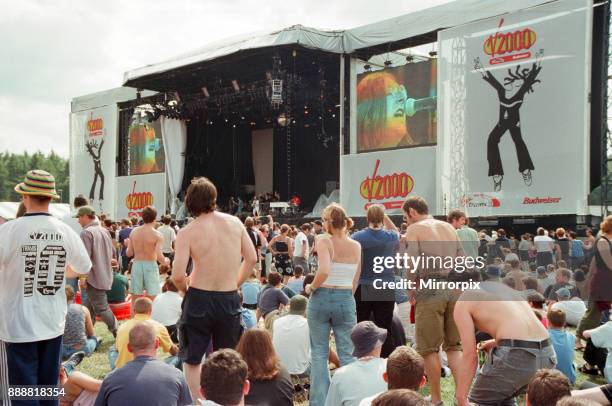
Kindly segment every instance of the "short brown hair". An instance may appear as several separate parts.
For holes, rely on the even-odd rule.
[[[243,333],[235,350],[241,355],[248,365],[248,375],[249,379],[258,380],[271,380],[275,378],[280,371],[280,363],[274,350],[270,334],[267,330],[259,328],[252,328]]]
[[[560,309],[552,309],[552,308],[547,311],[547,318],[550,324],[554,327],[561,328],[565,326],[566,322],[566,315],[564,311]]]
[[[413,349],[406,346],[398,346],[388,357],[386,370],[388,378],[388,389],[406,389],[419,390],[421,382],[425,372],[424,367],[424,359]]]
[[[254,225],[255,224],[253,218],[251,217],[247,217],[245,220],[244,225],[245,223],[245,227],[250,228],[252,228]]]
[[[123,225],[130,226],[131,224],[130,220],[126,218],[124,218],[121,220],[121,224]]]
[[[428,205],[425,199],[419,196],[414,195],[407,198],[405,202],[403,203],[402,210],[407,213],[409,212],[409,209],[413,209],[419,214],[425,215],[429,213]]]
[[[149,298],[145,297],[139,297],[134,303],[134,314],[150,314],[152,310],[152,302]]]
[[[149,205],[144,208],[142,212],[142,218],[144,222],[148,224],[153,222],[156,220],[157,216],[157,211],[154,206]]]
[[[447,220],[450,224],[451,223],[456,220],[460,220],[462,218],[466,218],[466,223],[467,221],[467,217],[465,213],[463,211],[459,210],[451,210],[447,216]]]
[[[371,403],[372,406],[427,406],[431,404],[424,399],[421,395],[413,390],[407,389],[392,389],[394,390],[389,390],[377,396]]]
[[[522,280],[525,286],[525,289],[528,290],[532,290],[537,291],[538,287],[538,283],[536,278],[531,277],[527,277]]]
[[[82,195],[79,195],[75,197],[73,201],[73,205],[76,209],[77,208],[88,205],[89,203],[87,198]]]
[[[138,221],[139,221],[137,217],[133,216],[130,219],[130,221],[133,226],[137,226],[138,225]]]
[[[379,224],[383,223],[385,213],[384,206],[380,204],[371,204],[367,209],[366,216],[368,223],[373,224]]]
[[[172,219],[173,218],[169,215],[164,215],[161,220],[163,224],[168,225],[171,223]]]
[[[527,398],[530,405],[535,406],[555,406],[558,400],[566,396],[571,396],[571,389],[569,379],[559,371],[552,369],[539,369],[529,383],[527,391]]]
[[[248,374],[248,366],[237,351],[230,349],[220,349],[209,356],[203,364],[201,370],[200,385],[206,399],[221,405],[239,404],[243,397],[243,390]]]
[[[277,286],[282,280],[282,278],[280,274],[276,272],[271,272],[268,276],[268,283],[272,286]]]
[[[185,200],[185,206],[192,216],[197,217],[202,214],[213,212],[216,208],[217,190],[214,184],[207,177],[199,177],[193,179],[187,190]]]

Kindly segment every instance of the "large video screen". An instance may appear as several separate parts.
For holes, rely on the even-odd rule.
[[[436,144],[436,100],[437,90],[436,59],[421,62],[411,63],[401,66],[357,75],[357,151],[362,152]]]
[[[134,122],[130,125],[128,134],[129,146],[129,175],[147,174],[161,172],[165,171],[165,158],[160,125],[159,120],[151,123],[147,122]]]

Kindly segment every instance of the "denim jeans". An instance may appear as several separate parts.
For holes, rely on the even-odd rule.
[[[324,406],[330,383],[330,376],[328,368],[329,344],[330,332],[333,328],[337,352],[342,366],[349,364],[355,360],[352,354],[353,346],[350,336],[351,330],[355,326],[357,318],[355,301],[351,289],[318,288],[311,296],[307,308],[307,317],[309,326],[312,361],[310,375],[311,379],[310,406]]]
[[[89,355],[95,351],[98,345],[98,337],[92,336],[87,338],[85,345],[78,348],[65,344],[62,345],[62,358],[65,359],[69,358],[73,354],[79,351],[83,351],[87,355]]]

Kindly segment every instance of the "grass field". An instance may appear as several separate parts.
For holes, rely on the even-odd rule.
[[[98,337],[103,339],[101,347],[98,351],[83,360],[77,369],[97,379],[103,379],[110,370],[107,354],[110,348],[114,343],[114,339],[107,329],[105,324],[101,322],[97,322],[95,326],[95,330]],[[442,378],[442,396],[446,405],[452,405],[454,396],[454,385],[453,378]],[[593,377],[578,372],[577,382],[576,385],[588,380],[601,384],[605,383],[602,377]],[[582,352],[576,352],[575,357],[576,366],[581,366],[584,362],[582,358]],[[422,392],[425,396],[428,394],[427,386]],[[524,398],[520,398],[520,404],[525,405]]]

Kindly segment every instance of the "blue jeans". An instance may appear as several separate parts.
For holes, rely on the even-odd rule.
[[[349,364],[355,360],[352,354],[353,346],[350,336],[351,331],[357,322],[355,301],[351,289],[341,289],[319,288],[311,295],[307,309],[307,316],[310,334],[311,354],[312,361],[310,375],[311,380],[310,395],[310,406],[324,406],[330,383],[330,376],[328,368],[329,345],[330,329],[334,331],[337,352],[342,366]]]
[[[62,345],[62,358],[65,359],[69,358],[73,354],[79,351],[83,351],[87,355],[89,355],[95,351],[98,345],[98,341],[97,337],[93,336],[87,338],[85,345],[78,348],[76,348],[73,346],[65,344]]]

